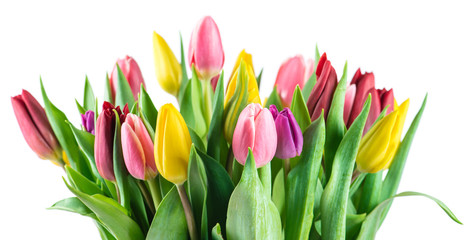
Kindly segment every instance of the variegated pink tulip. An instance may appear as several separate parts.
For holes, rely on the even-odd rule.
[[[297,85],[302,89],[307,81],[314,71],[314,60],[310,59],[305,61],[302,55],[297,55],[286,60],[280,67],[276,78],[275,85],[277,87],[277,91],[281,99],[283,106],[288,107],[291,105],[293,94],[295,89]]]
[[[118,59],[111,73],[109,80],[111,89],[112,99],[115,100],[116,92],[118,81],[118,76],[117,63],[120,68],[128,82],[129,85],[135,99],[136,101],[139,91],[140,93],[141,83],[145,87],[144,80],[140,69],[137,63],[133,58],[129,56],[125,56],[125,58]]]

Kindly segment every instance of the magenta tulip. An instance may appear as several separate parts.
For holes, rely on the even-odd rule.
[[[264,108],[259,104],[251,103],[240,113],[233,135],[233,152],[236,159],[240,164],[244,165],[246,161],[248,153],[248,147],[252,150],[256,164],[258,168],[265,165],[272,160],[275,154],[277,146],[277,134],[275,125],[272,114],[268,109]]]
[[[275,123],[277,134],[277,148],[275,156],[281,159],[287,159],[295,157],[300,155],[302,150],[303,144],[303,137],[301,129],[294,116],[289,108],[284,108],[280,113],[275,105],[271,105],[269,109],[273,116]]]
[[[106,179],[111,181],[115,181],[115,177],[113,167],[113,144],[115,133],[116,117],[113,108],[119,113],[120,122],[123,122],[129,112],[127,104],[125,106],[122,112],[119,106],[115,107],[109,102],[104,102],[102,111],[97,119],[95,134],[94,153],[96,165],[99,173],[102,177]]]
[[[92,134],[95,134],[95,114],[94,112],[89,110],[83,114],[81,114],[82,125],[84,128],[84,130]]]
[[[146,180],[153,179],[157,174],[157,170],[154,155],[153,143],[141,119],[136,115],[132,114],[128,114],[121,128],[121,135],[123,154],[125,164],[130,174],[137,179]]]
[[[223,67],[224,61],[224,53],[219,30],[214,20],[210,16],[206,16],[199,21],[192,34],[188,54],[190,66],[194,65],[200,79],[209,80],[220,73]]]
[[[276,78],[275,85],[277,87],[277,91],[281,99],[283,106],[288,107],[291,105],[293,94],[295,89],[297,85],[302,89],[309,77],[313,74],[314,68],[314,60],[309,59],[306,63],[301,55],[297,55],[286,60],[280,67]]]
[[[61,148],[48,120],[44,109],[32,95],[27,91],[23,89],[22,94],[11,98],[13,109],[23,135],[27,143],[30,147],[41,159],[56,160],[60,159],[61,155]]]
[[[337,75],[334,68],[332,66],[330,61],[326,57],[325,52],[320,59],[316,71],[317,81],[308,98],[307,105],[312,122],[319,117],[324,108],[324,118],[326,119],[329,111],[334,93],[338,83],[337,79]]]
[[[118,82],[118,78],[117,63],[126,78],[135,99],[136,101],[139,94],[142,83],[145,88],[144,80],[140,69],[137,63],[133,58],[129,56],[124,56],[126,57],[122,59],[118,59],[112,70],[109,81],[110,81],[110,85],[111,89],[112,99],[115,100],[116,92]]]

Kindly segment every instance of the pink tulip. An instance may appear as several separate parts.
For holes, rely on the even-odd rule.
[[[218,83],[220,76],[220,74],[219,74],[215,76],[211,79],[211,84],[213,92],[215,92],[216,87]]]
[[[219,30],[214,20],[210,16],[206,16],[199,21],[192,34],[188,54],[190,66],[194,65],[200,79],[205,80],[209,80],[220,73],[224,63],[224,53],[220,36]]]
[[[136,61],[132,57],[126,56],[122,59],[118,59],[111,73],[109,81],[110,81],[110,84],[112,96],[113,101],[115,99],[117,86],[118,82],[118,73],[116,64],[119,66],[124,75],[127,80],[136,101],[139,91],[140,93],[141,83],[145,87],[144,80],[140,69]]]
[[[288,59],[280,66],[277,77],[276,76],[275,86],[277,86],[277,91],[281,99],[282,103],[285,107],[289,107],[291,104],[294,91],[297,85],[302,89],[308,79],[312,74],[314,70],[314,60],[309,59],[306,63],[301,55],[297,55],[293,57]]]
[[[61,148],[52,129],[47,117],[44,109],[32,95],[27,91],[23,89],[22,94],[11,98],[13,109],[23,135],[27,143],[30,147],[41,159],[56,160],[60,159],[61,153]]]
[[[265,165],[272,160],[275,154],[277,146],[277,133],[274,120],[270,111],[259,104],[251,103],[240,113],[238,121],[236,125],[233,137],[233,152],[236,159],[240,164],[244,165],[246,161],[248,153],[248,147],[252,150],[256,164],[258,168]]]
[[[153,143],[141,119],[136,115],[132,114],[128,114],[121,128],[121,135],[123,154],[125,164],[130,174],[137,179],[146,180],[153,179],[157,174],[157,170],[154,155]]]

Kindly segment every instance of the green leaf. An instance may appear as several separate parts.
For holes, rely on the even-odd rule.
[[[64,181],[69,190],[79,198],[89,209],[95,213],[97,217],[100,221],[110,232],[116,238],[122,240],[137,240],[144,239],[144,236],[138,224],[129,217],[124,211],[126,211],[125,209],[121,209],[119,205],[112,199],[106,197],[102,195],[95,195],[91,196],[81,192],[77,190],[72,187],[65,181]]]
[[[363,186],[361,198],[358,207],[358,212],[363,213],[369,213],[379,202],[379,196],[381,191],[382,183],[383,171],[379,171],[379,172],[371,174],[371,173],[367,174],[364,181]]]
[[[50,207],[47,209],[56,210],[61,210],[80,214],[81,215],[97,220],[97,218],[94,212],[93,212],[76,197],[71,197],[59,201],[54,204]]]
[[[179,195],[175,185],[163,199],[158,208],[150,228],[146,237],[147,240],[153,240],[157,239],[162,240],[176,240],[180,239],[187,240],[188,238],[188,233],[187,224],[184,211]]]
[[[322,236],[326,239],[331,240],[345,239],[346,225],[346,218],[349,190],[351,179],[356,157],[358,150],[364,127],[369,112],[371,101],[371,95],[370,95],[364,105],[363,109],[350,128],[347,132],[339,146],[335,155],[333,163],[331,176],[324,190],[321,201]]]
[[[116,88],[115,105],[116,106],[121,106],[123,109],[126,103],[127,105],[128,103],[128,107],[132,107],[135,103],[135,99],[132,92],[129,84],[128,81],[124,75],[118,64],[116,64],[117,70],[117,75],[118,75]]]
[[[106,77],[106,79],[104,89],[104,101],[110,102],[110,103],[114,104],[115,102],[112,96],[110,81],[108,74],[107,72]]]
[[[204,143],[202,139],[192,128],[188,126],[188,128],[192,143],[194,144],[196,148],[202,151],[205,151],[206,149]]]
[[[171,189],[173,188],[174,184],[168,181],[163,177],[159,174],[159,184],[161,192],[161,196],[166,196]]]
[[[102,225],[99,221],[95,221],[95,224],[98,230],[102,240],[116,240],[116,238]]]
[[[150,97],[146,91],[143,85],[141,85],[141,91],[139,101],[139,105],[142,113],[146,120],[151,126],[153,130],[153,132],[156,127],[156,124],[158,112]]]
[[[95,136],[92,134],[86,131],[80,130],[75,127],[70,123],[68,122],[74,136],[80,148],[80,149],[84,154],[89,163],[90,168],[96,179],[103,180],[98,171],[96,166],[94,154],[94,146]]]
[[[241,179],[230,198],[227,215],[226,234],[228,240],[237,239],[281,239],[281,223],[278,211],[276,207],[263,191],[263,187],[257,176],[256,166],[253,154],[249,148],[249,153]]]
[[[325,125],[323,115],[312,123],[304,133],[304,139],[303,148],[300,161],[296,167],[289,172],[287,181],[286,192],[286,216],[285,239],[308,239],[311,226],[313,222],[313,215],[318,175],[320,169],[325,139]]]
[[[224,240],[223,236],[222,235],[221,228],[219,223],[217,223],[212,229],[212,240]]]
[[[264,193],[267,195],[268,199],[271,199],[272,182],[271,169],[271,162],[269,162],[269,163],[257,169],[258,175],[262,185]]]
[[[305,101],[306,102],[307,102],[311,92],[314,87],[316,83],[316,77],[315,70],[314,72],[309,78],[305,84],[302,90],[303,97]]]
[[[280,112],[283,108],[283,106],[280,98],[277,92],[277,87],[275,86],[272,91],[267,100],[264,107],[270,108],[268,107],[271,105],[275,105]]]
[[[309,113],[300,88],[298,84],[294,91],[294,92],[291,105],[291,111],[293,114],[301,129],[302,133],[304,133],[306,129],[311,123],[311,121]]]
[[[415,192],[407,191],[409,192],[403,192],[396,195],[387,199],[382,202],[368,215],[363,223],[359,234],[357,239],[362,240],[370,239],[374,239],[378,226],[382,223],[383,219],[383,214],[391,204],[395,197],[416,196],[422,196],[430,199],[437,203],[452,220],[460,224],[462,224],[456,217],[450,209],[441,201],[433,197],[426,194]]]
[[[187,182],[189,195],[189,199],[191,203],[195,221],[198,233],[201,237],[201,239],[208,239],[209,234],[207,220],[205,212],[206,211],[207,187],[208,183],[206,171],[202,161],[199,156],[196,152],[194,145],[192,145],[189,158],[188,169],[188,178]],[[213,179],[214,181],[217,179]]]
[[[103,194],[103,193],[99,187],[93,182],[88,179],[78,172],[71,168],[67,166],[65,166],[66,173],[72,185],[78,190],[86,194],[90,195],[99,194]]]
[[[224,134],[223,126],[224,122],[224,92],[223,79],[224,73],[222,72],[218,81],[215,91],[213,102],[213,112],[208,135],[208,139],[207,154],[218,161],[224,165],[226,162],[228,151],[228,145],[225,139]]]
[[[279,212],[280,216],[284,216],[283,215],[285,211],[285,190],[284,175],[284,171],[285,170],[281,169],[280,170],[276,176],[274,181],[272,195],[272,200]]]
[[[184,95],[181,102],[180,107],[180,111],[188,127],[191,128],[202,138],[205,136],[207,129],[205,120],[203,115],[203,111],[201,103],[202,96],[202,92],[195,68],[193,68],[192,74],[192,79],[188,82],[186,87],[184,90]]]
[[[344,108],[345,96],[347,81],[347,63],[345,63],[343,74],[341,79],[337,86],[333,96],[332,103],[328,114],[327,121],[327,136],[325,146],[324,163],[326,176],[329,180],[332,169],[332,165],[335,154],[339,145],[342,140],[346,130],[345,124],[343,118]]]
[[[82,105],[80,105],[80,103],[76,100],[78,99],[75,99],[76,107],[77,107],[80,114],[85,114],[86,111]]]
[[[366,214],[364,213],[362,214],[351,214],[347,215],[346,220],[347,227],[346,228],[346,233],[347,235],[346,239],[355,239],[360,229],[363,222],[366,218]]]
[[[185,58],[185,55],[183,45],[182,36],[180,33],[180,42],[181,58],[181,62],[182,78],[179,91],[178,96],[179,105],[182,105],[183,98],[185,91],[185,89],[188,83],[189,79],[187,73]]]
[[[120,203],[125,209],[130,210],[130,200],[129,193],[130,195],[129,187],[127,181],[127,177],[128,173],[125,166],[123,157],[121,141],[121,125],[119,116],[117,111],[113,110],[115,117],[115,129],[113,145],[113,163],[114,173],[116,181],[118,188]]]
[[[140,226],[143,232],[147,232],[149,228],[149,222],[144,201],[144,199],[140,190],[137,182],[135,181],[141,181],[134,178],[130,175],[129,174],[127,178],[129,189],[128,187],[130,194],[129,193],[130,201],[130,206],[132,210],[133,214],[133,216],[132,216],[135,220]]]
[[[259,74],[256,79],[257,83],[258,89],[260,89],[261,80],[263,72],[263,70],[262,68]]]
[[[83,105],[86,110],[89,110],[94,111],[95,107],[95,96],[93,92],[92,88],[90,84],[87,76],[86,76],[84,89],[83,104]]]

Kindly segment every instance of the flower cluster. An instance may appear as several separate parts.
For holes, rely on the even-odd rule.
[[[340,78],[326,53],[307,60],[299,54],[284,61],[279,69],[272,93],[262,103],[259,90],[263,74],[256,74],[251,55],[244,50],[239,54],[225,88],[223,68],[225,59],[220,33],[216,23],[211,17],[203,17],[192,32],[186,60],[183,52],[179,61],[163,37],[154,32],[153,40],[156,77],[163,90],[176,97],[179,108],[169,103],[156,108],[147,91],[139,64],[130,56],[117,60],[106,80],[106,93],[99,105],[90,84],[86,78],[83,104],[77,103],[81,118],[82,128],[75,127],[49,99],[41,82],[44,107],[26,90],[11,99],[16,118],[28,145],[38,156],[64,168],[67,178],[66,185],[75,197],[59,201],[51,207],[78,213],[94,220],[103,239],[314,239],[373,239],[395,196],[426,195],[413,192],[396,194],[410,147],[425,106],[425,100],[403,139],[403,131],[409,106],[409,98],[398,106],[392,90],[376,89],[374,74],[357,71],[348,85],[347,64]],[[442,202],[435,200],[454,221],[460,222]]]

